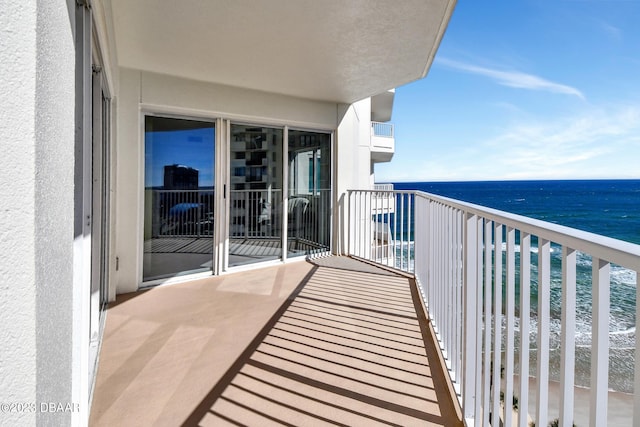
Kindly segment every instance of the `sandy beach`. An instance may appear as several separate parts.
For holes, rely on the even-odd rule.
[[[608,421],[607,426],[612,427],[616,427],[631,426],[633,413],[633,395],[625,393],[610,391],[608,395]],[[575,387],[574,404],[574,424],[578,427],[584,427],[589,426],[590,394],[590,389],[581,387]],[[560,383],[556,381],[549,381],[548,398],[548,407],[549,421],[559,417],[560,395]],[[536,392],[537,382],[536,378],[529,377],[529,396],[528,407],[530,416],[532,419],[536,409]],[[514,390],[516,390],[516,396],[519,388],[519,380],[517,376],[514,379]]]

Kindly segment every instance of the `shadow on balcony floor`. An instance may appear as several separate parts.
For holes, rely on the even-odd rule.
[[[153,290],[119,305],[116,320],[108,319],[92,414],[92,425],[151,425],[285,425],[296,426],[319,425],[460,425],[424,317],[416,314],[419,303],[415,289],[409,279],[351,259],[331,257],[300,263],[215,278],[195,284],[179,285]],[[213,322],[206,331],[185,332],[201,314]],[[154,292],[166,294],[161,305],[147,306]],[[236,305],[221,306],[229,292],[237,297],[227,301]],[[132,324],[126,334],[127,323],[139,323],[138,340]],[[120,347],[135,340],[134,350]],[[224,310],[211,316],[210,309]]]

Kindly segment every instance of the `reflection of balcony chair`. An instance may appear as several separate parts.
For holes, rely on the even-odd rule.
[[[306,222],[305,220],[310,202],[307,198],[301,197],[291,197],[288,201],[288,233],[290,237],[304,237],[303,233]]]

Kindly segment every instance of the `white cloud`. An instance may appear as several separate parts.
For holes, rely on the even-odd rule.
[[[570,117],[532,119],[528,116],[499,130],[497,134],[489,138],[473,135],[457,141],[444,139],[438,143],[429,144],[430,148],[422,152],[412,152],[410,158],[404,159],[399,151],[392,162],[376,168],[376,178],[379,182],[410,181],[464,181],[479,180],[639,178],[638,161],[640,157],[640,106],[619,106],[587,110]]]
[[[604,21],[597,21],[598,24],[602,30],[604,32],[610,36],[612,39],[620,41],[623,37],[623,33],[621,29]]]
[[[584,100],[585,96],[581,91],[574,87],[550,81],[538,76],[516,71],[507,71],[488,68],[460,62],[445,58],[436,58],[436,63],[449,68],[469,73],[484,76],[494,80],[499,84],[510,87],[532,90],[571,95]]]
[[[640,155],[637,136],[640,131],[640,107],[626,107],[610,110],[593,110],[574,117],[535,123],[520,123],[507,128],[497,137],[487,141],[483,145],[491,152],[490,159],[504,171],[503,178],[516,178],[611,177],[638,174],[633,160]]]

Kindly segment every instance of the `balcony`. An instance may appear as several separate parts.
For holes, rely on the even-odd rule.
[[[467,425],[487,425],[499,416],[505,425],[527,426],[532,419],[541,427],[556,419],[563,426],[613,426],[640,425],[640,371],[635,363],[640,357],[640,340],[635,339],[635,327],[618,331],[610,320],[620,308],[610,302],[620,300],[620,287],[612,288],[613,279],[622,275],[629,278],[625,291],[633,293],[635,319],[640,319],[637,288],[639,284],[640,246],[569,228],[420,192],[386,192],[396,200],[386,205],[394,208],[375,210],[370,209],[382,196],[380,190],[348,192],[348,254],[413,273],[423,298]],[[382,223],[389,231],[390,239],[377,238]],[[503,402],[514,402],[513,409],[505,410]],[[590,304],[577,304],[577,297],[586,298]]]
[[[393,157],[395,146],[394,129],[393,124],[388,123],[372,122],[371,133],[371,142],[370,146],[371,152],[371,160],[374,162],[389,162]]]
[[[327,257],[205,279],[121,296],[109,307],[92,410],[91,425],[264,425],[273,424],[306,425],[330,424],[469,425],[546,425],[556,418],[565,426],[637,425],[640,417],[640,370],[634,368],[640,354],[640,342],[634,338],[630,347],[621,347],[619,333],[610,331],[610,318],[616,307],[612,305],[612,276],[621,274],[632,275],[636,302],[640,256],[640,246],[552,224],[420,192],[376,190],[347,192],[347,257]],[[575,299],[586,287],[579,279],[586,270],[591,275],[587,287],[592,302],[586,310]],[[586,323],[591,335],[577,333]]]
[[[256,425],[461,425],[415,283],[410,277],[345,257],[328,257],[156,288],[119,297],[108,309],[91,414],[91,425]]]

